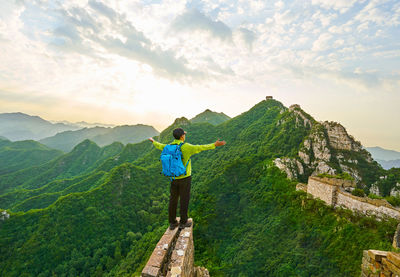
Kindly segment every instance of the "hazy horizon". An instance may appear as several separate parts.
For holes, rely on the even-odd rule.
[[[125,125],[129,125],[144,124],[139,122],[135,123],[131,123],[117,124],[119,123],[114,124],[102,122],[89,122],[81,120],[81,121],[74,121],[74,122],[66,120],[52,120],[48,119],[36,114],[34,115],[29,114],[29,115],[34,116],[38,116],[43,119],[53,123],[67,122],[75,124],[83,121],[84,122],[90,124],[94,124],[113,125],[118,126]],[[367,148],[375,147],[382,148],[387,150],[391,150],[400,152],[400,149],[392,149],[384,147],[381,145],[366,145],[361,141],[364,147],[369,147]],[[165,129],[172,124],[174,120],[170,122],[170,123],[163,127],[159,128],[150,124],[146,124],[144,125],[149,125],[153,127],[160,133]],[[223,111],[211,111],[220,113],[221,112],[225,114]],[[236,116],[231,116],[229,117],[233,118]],[[190,119],[194,117],[189,118],[187,117],[185,118]],[[354,138],[358,141],[360,139]],[[19,113],[17,112],[10,112],[13,113]],[[2,114],[1,110],[0,114]],[[352,135],[351,133],[348,134]]]
[[[191,118],[207,109],[234,117],[246,111],[269,95],[287,106],[298,104],[318,121],[336,121],[365,146],[376,146],[400,151],[400,108],[400,3],[396,1],[355,0],[345,1],[314,0],[309,2],[297,1],[147,1],[34,1],[15,1],[3,1],[0,14],[0,112],[20,112],[41,117],[50,121],[91,122],[120,125],[148,124],[161,131],[180,116]]]

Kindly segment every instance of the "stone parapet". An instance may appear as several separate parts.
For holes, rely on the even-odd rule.
[[[142,272],[141,276],[146,277],[165,276],[167,271],[167,267],[168,261],[174,247],[177,238],[179,234],[179,229],[177,228],[171,231],[168,227],[166,231],[157,244],[154,250]]]
[[[309,177],[308,182],[307,188],[307,192],[314,196],[315,197],[319,198],[328,204],[333,206],[337,203],[334,202],[334,198],[333,196],[335,195],[338,188],[336,185],[332,184],[329,182],[324,182],[321,178]]]
[[[337,196],[337,200],[334,206],[339,206],[347,208],[356,211],[360,212],[366,215],[375,215],[379,217],[383,217],[387,216],[393,218],[400,219],[400,210],[395,208],[389,204],[386,200],[375,199],[371,199],[366,197],[358,197],[351,194],[347,192],[339,190]]]
[[[392,245],[395,249],[399,249],[400,247],[400,224],[398,224],[395,232]]]
[[[388,276],[389,277],[400,276],[400,253],[391,252],[376,250],[364,250],[363,255],[361,269],[361,277],[383,276],[384,277]]]
[[[389,204],[386,200],[380,199],[371,199],[367,197],[359,197],[345,191],[344,188],[351,187],[351,181],[332,178],[309,177],[307,188],[307,192],[317,198],[319,198],[333,207],[342,207],[360,212],[366,215],[375,215],[379,217],[384,217],[386,216],[398,219],[400,220],[400,210]]]
[[[350,187],[356,187],[356,185],[355,181],[351,180],[336,178],[318,177],[314,176],[310,176],[309,179],[310,181],[310,179],[327,184],[333,185],[345,188]]]
[[[193,230],[193,222],[192,226],[181,229],[177,228],[171,230],[168,228],[156,246],[154,250],[142,272],[141,277],[147,277],[165,276],[172,277],[210,277],[208,270],[202,267],[194,267],[194,253]]]
[[[173,251],[169,263],[170,261],[167,277],[185,277],[194,276],[194,255],[193,232],[193,223],[192,226],[182,229],[178,237]]]

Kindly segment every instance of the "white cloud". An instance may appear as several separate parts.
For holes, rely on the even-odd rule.
[[[231,41],[232,37],[232,31],[227,25],[220,21],[214,21],[209,18],[196,9],[192,9],[186,11],[182,14],[176,17],[172,23],[171,28],[175,31],[180,32],[184,32],[203,31],[209,33],[213,37],[223,40],[227,41]]]
[[[337,48],[344,45],[344,40],[343,39],[339,39],[335,41],[333,45],[333,47]]]
[[[250,2],[249,0],[251,11],[252,9],[252,13],[257,13],[264,9],[266,4],[265,1],[257,0],[251,0]]]
[[[281,0],[277,2],[273,5],[278,9],[282,9],[284,6],[285,5],[283,1],[282,2]]]
[[[143,120],[156,114],[164,116],[163,127],[173,119],[163,105],[166,94],[173,94],[189,107],[187,113],[194,112],[198,106],[208,108],[210,96],[215,95],[222,104],[224,96],[231,95],[231,106],[244,109],[240,99],[247,93],[254,99],[268,91],[273,91],[278,99],[285,94],[289,100],[294,94],[305,99],[312,97],[305,88],[311,86],[317,97],[337,88],[344,94],[356,91],[370,96],[375,92],[392,94],[399,90],[398,62],[400,58],[398,32],[400,4],[393,0],[388,0],[379,4],[375,1],[329,1],[315,0],[311,3],[295,1],[275,1],[271,3],[256,1],[222,1],[216,0],[196,1],[176,0],[154,1],[85,1],[73,0],[64,2],[59,7],[56,1],[50,10],[45,2],[36,8],[35,3],[21,2],[19,6],[10,1],[5,2],[0,11],[0,89],[7,92],[2,94],[1,105],[11,104],[15,107],[33,99],[40,102],[48,96],[47,106],[67,102],[69,107],[93,107],[92,113],[98,113],[102,109],[115,112],[122,111],[121,115]],[[12,91],[19,91],[11,97]],[[116,115],[112,121],[119,121]],[[153,99],[149,102],[150,91]],[[214,103],[220,107],[227,105]]]
[[[251,50],[253,44],[256,39],[256,34],[252,31],[246,28],[242,27],[239,27],[235,32],[235,37],[236,37],[242,42]]]
[[[317,40],[315,40],[312,47],[312,51],[324,51],[330,48],[330,40],[332,39],[332,35],[328,33],[324,33],[320,35]]]
[[[336,18],[337,18],[337,14],[325,14],[320,11],[318,11],[311,17],[313,20],[317,20],[321,22],[322,27],[326,27],[326,26],[330,25],[331,21]]]
[[[273,17],[276,24],[282,26],[288,25],[289,24],[296,20],[297,16],[293,14],[290,10],[286,10],[286,11],[282,13],[278,12],[275,13]]]
[[[341,34],[348,33],[352,32],[352,26],[351,28],[352,22],[338,26],[332,26],[327,30],[333,34]]]
[[[352,7],[353,7],[355,3],[359,2],[363,2],[365,1],[355,0],[334,0],[336,1],[328,0],[312,0],[312,4],[320,6],[325,9],[333,9],[343,13],[347,11]]]

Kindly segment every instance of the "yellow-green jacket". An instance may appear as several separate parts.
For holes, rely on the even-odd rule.
[[[185,143],[181,148],[182,153],[183,157],[182,159],[183,165],[186,165],[191,156],[198,153],[203,151],[206,150],[214,149],[215,148],[215,144],[214,143],[203,145],[194,145],[187,143]],[[186,177],[191,176],[191,161],[189,161],[189,162],[186,169],[186,175],[182,175],[175,178],[177,179],[181,179]],[[167,145],[154,141],[153,144],[157,149],[162,150]],[[179,144],[184,143],[180,140],[175,139],[171,144]]]

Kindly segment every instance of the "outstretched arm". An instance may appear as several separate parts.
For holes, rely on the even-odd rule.
[[[188,146],[189,152],[190,150],[190,155],[196,154],[206,150],[214,149],[218,146],[222,146],[226,144],[226,142],[224,141],[220,141],[219,139],[214,143],[203,145],[195,145],[187,144]]]
[[[164,150],[163,149],[166,145],[167,144],[163,144],[156,141],[155,141],[151,136],[148,140],[152,142],[155,147],[156,148],[160,150]]]

